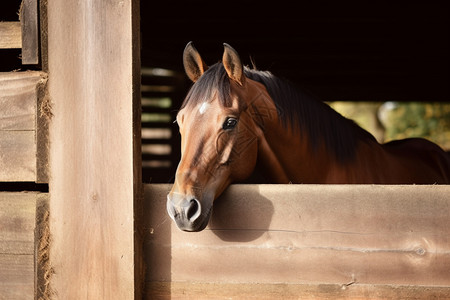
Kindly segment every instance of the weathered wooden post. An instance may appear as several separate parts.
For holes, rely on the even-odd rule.
[[[48,1],[48,45],[49,89],[53,115],[50,126],[50,229],[51,235],[50,262],[53,272],[50,282],[54,297],[60,299],[127,299],[140,298],[140,259],[141,255],[139,238],[135,228],[141,201],[140,118],[139,0],[121,1],[57,1]]]

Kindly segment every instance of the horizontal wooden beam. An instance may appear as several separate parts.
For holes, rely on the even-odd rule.
[[[449,228],[450,186],[414,186],[348,185],[232,185],[220,199],[216,200],[212,217],[207,228],[198,234],[179,231],[166,214],[166,197],[171,185],[146,185],[145,190],[146,249],[145,254],[149,270],[147,280],[149,285],[171,281],[175,287],[178,283],[189,282],[193,283],[248,284],[270,285],[274,283],[300,285],[337,285],[351,290],[363,285],[370,285],[447,287],[450,293],[450,249]]]
[[[0,137],[0,181],[17,182],[24,181],[34,182],[36,178],[36,156],[35,133],[34,131],[0,131],[1,136]]]
[[[22,48],[21,22],[0,22],[0,49],[7,49]]]
[[[38,131],[40,138],[43,138],[39,127],[42,127],[43,121],[36,125],[37,119],[42,119],[41,114],[37,115],[39,99],[43,97],[42,87],[46,81],[44,72],[16,72],[0,73],[0,172],[0,181],[36,181],[37,163],[37,152],[41,152],[46,149],[37,149],[36,144],[36,132]],[[41,162],[47,154],[39,155]],[[43,164],[40,169],[47,168]]]
[[[42,79],[43,73],[41,72],[29,71],[31,72],[8,72],[0,73],[0,130],[9,130],[13,131],[22,130],[35,130],[36,126],[36,118],[37,90],[37,86]]]
[[[181,282],[152,282],[146,288],[147,293],[145,299],[194,299],[199,300],[222,299],[255,299],[262,300],[285,299],[325,299],[332,300],[339,299],[354,300],[369,299],[374,300],[397,299],[448,299],[450,288],[446,287],[433,287],[413,286],[373,285],[361,284],[355,285],[351,283],[343,284],[286,284],[280,283],[268,284],[248,283],[244,284],[236,283],[203,283]]]
[[[0,192],[0,296],[1,299],[33,299],[34,295],[34,255],[35,251],[34,242],[34,237],[36,209],[36,205],[37,193],[12,193]]]

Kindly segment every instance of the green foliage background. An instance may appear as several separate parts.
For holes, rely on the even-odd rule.
[[[411,103],[394,103],[391,109],[387,110],[382,121],[386,127],[385,136],[386,141],[397,139],[402,139],[410,137],[421,137],[426,138],[436,143],[442,147],[450,151],[450,104],[444,103],[423,103],[413,102]]]
[[[361,126],[373,134],[381,144],[392,140],[409,138],[414,137],[420,137],[428,139],[436,143],[446,150],[450,152],[450,103],[390,102],[383,103],[365,102],[334,102],[329,104],[336,110],[346,117],[354,120]]]

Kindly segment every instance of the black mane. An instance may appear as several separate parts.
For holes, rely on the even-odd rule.
[[[275,76],[269,72],[245,68],[244,72],[247,77],[263,84],[273,100],[276,106],[279,117],[285,127],[290,126],[294,130],[306,132],[315,150],[322,142],[330,152],[331,151],[339,162],[349,161],[354,158],[357,144],[359,140],[363,139],[375,141],[374,137],[351,120],[345,118],[323,102],[298,89],[292,84]],[[219,102],[225,107],[231,106],[230,97],[230,82],[222,63],[218,63],[211,66],[192,87],[183,103],[182,108],[191,104],[195,105],[211,99],[217,94]]]

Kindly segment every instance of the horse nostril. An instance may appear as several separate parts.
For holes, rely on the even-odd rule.
[[[174,207],[170,198],[169,197],[167,198],[166,207],[167,211],[171,219],[175,220],[175,218],[177,215],[178,214]]]
[[[188,206],[187,207],[185,213],[186,211],[186,217],[192,222],[194,221],[200,216],[201,212],[201,207],[199,201],[195,199],[191,199]]]

